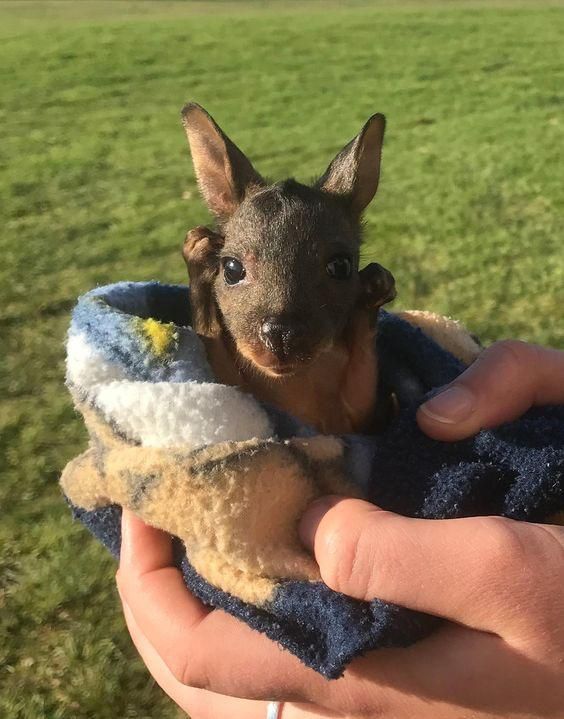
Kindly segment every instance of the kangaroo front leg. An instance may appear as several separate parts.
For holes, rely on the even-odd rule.
[[[224,242],[224,238],[206,227],[200,226],[189,231],[186,236],[183,247],[183,256],[188,270],[190,281],[192,324],[195,331],[203,337],[217,337],[221,332],[220,320],[213,289],[213,285],[219,269],[219,252]]]

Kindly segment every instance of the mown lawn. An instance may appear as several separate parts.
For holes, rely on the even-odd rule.
[[[136,659],[123,627],[113,583],[114,564],[81,528],[72,524],[55,482],[65,462],[83,448],[86,437],[63,388],[65,330],[75,297],[94,285],[124,279],[186,280],[179,250],[186,229],[205,220],[179,121],[179,109],[188,98],[202,102],[267,175],[306,179],[320,172],[333,154],[375,110],[387,113],[388,129],[380,193],[367,217],[365,256],[392,268],[400,291],[397,305],[432,309],[461,318],[486,341],[510,335],[563,347],[564,263],[564,178],[564,9],[561,3],[463,2],[404,2],[278,4],[30,2],[0,4],[0,206],[2,210],[0,306],[2,361],[0,365],[1,501],[0,547],[0,715],[6,719],[160,717],[178,716]]]

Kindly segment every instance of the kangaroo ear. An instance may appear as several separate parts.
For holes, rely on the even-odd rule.
[[[182,110],[182,119],[190,147],[199,188],[208,207],[220,223],[225,222],[233,213],[244,198],[246,193],[265,184],[248,159],[230,139],[226,136],[208,113],[196,103],[189,103]]]
[[[351,210],[355,215],[360,215],[373,198],[378,186],[380,171],[381,154],[385,127],[385,117],[381,114],[374,114],[366,123],[359,134],[353,139],[338,153],[316,185],[321,189],[329,193],[341,196],[350,204]]]

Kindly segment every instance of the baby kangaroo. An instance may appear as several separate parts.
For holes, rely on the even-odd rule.
[[[199,105],[190,103],[181,112],[200,190],[217,223],[215,228],[198,227],[188,233],[183,252],[190,276],[192,325],[202,339],[216,377],[223,383],[240,386],[243,390],[290,413],[325,433],[369,432],[375,430],[382,405],[377,401],[378,365],[374,339],[378,309],[395,297],[394,279],[388,270],[374,263],[359,271],[362,212],[373,198],[378,186],[385,119],[381,114],[372,115],[357,136],[338,153],[320,179],[308,186],[291,179],[271,184],[259,175],[248,159]]]

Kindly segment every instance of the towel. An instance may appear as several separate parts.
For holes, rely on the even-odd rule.
[[[209,606],[220,607],[265,634],[327,678],[338,678],[350,660],[372,649],[407,646],[431,633],[440,620],[380,601],[362,602],[332,591],[321,582],[317,566],[300,544],[296,526],[311,500],[328,493],[362,497],[386,509],[412,517],[445,518],[494,514],[527,521],[548,521],[564,509],[564,407],[535,408],[518,420],[457,443],[441,443],[423,435],[414,418],[419,404],[463,371],[466,365],[421,329],[398,315],[379,311],[377,340],[382,388],[395,393],[400,408],[387,430],[373,436],[323,436],[295,418],[234,388],[216,382],[201,342],[190,326],[189,288],[155,283],[122,282],[93,290],[80,298],[73,312],[67,343],[67,385],[89,431],[89,448],[66,466],[60,482],[74,514],[115,556],[119,556],[121,507],[129,508],[148,523],[178,538],[177,561],[189,590]]]

